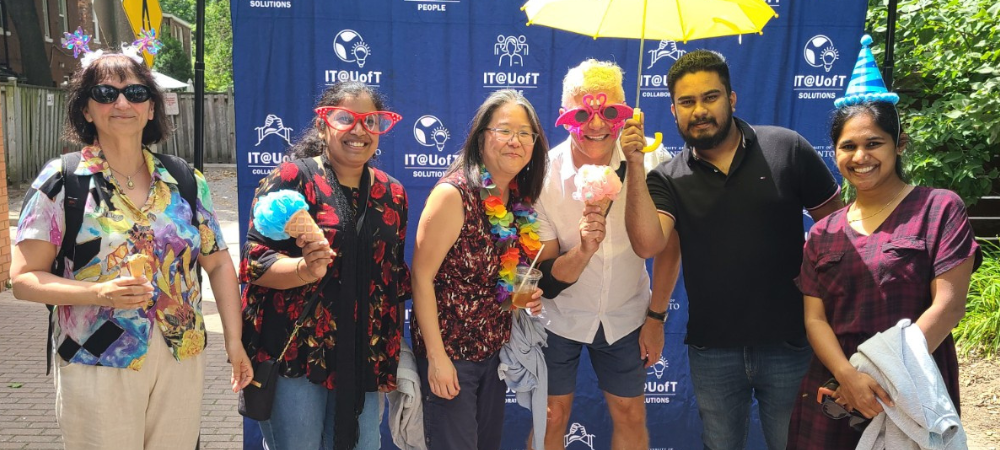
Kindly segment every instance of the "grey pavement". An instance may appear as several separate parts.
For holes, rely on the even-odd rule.
[[[0,293],[0,378],[0,449],[63,449],[62,439],[54,415],[55,394],[52,377],[45,374],[45,344],[47,311],[44,305],[14,299],[10,289]],[[231,391],[230,382],[231,367],[227,362],[217,308],[206,276],[205,280],[206,290],[203,306],[208,334],[206,377],[202,408],[201,449],[242,449],[242,418],[236,411],[237,395]],[[207,166],[206,172],[209,179],[224,235],[234,262],[238,261],[239,243],[239,230],[236,214],[236,179],[233,175],[234,166]],[[11,240],[13,240],[23,188],[10,187]]]

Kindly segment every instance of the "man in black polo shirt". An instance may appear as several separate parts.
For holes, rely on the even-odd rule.
[[[728,66],[720,54],[700,49],[680,57],[668,73],[668,85],[673,101],[671,109],[686,145],[681,155],[657,167],[642,181],[641,153],[626,154],[628,164],[638,169],[628,171],[627,226],[632,246],[640,256],[666,261],[681,257],[666,244],[676,227],[690,307],[687,334],[692,379],[704,426],[702,438],[707,449],[742,449],[745,445],[752,396],[757,398],[765,440],[771,449],[785,449],[790,416],[798,388],[813,353],[804,334],[803,298],[793,282],[800,269],[804,239],[802,216],[803,207],[816,221],[841,207],[838,185],[817,153],[804,138],[791,130],[769,126],[754,127],[733,116],[737,94],[731,90]],[[677,281],[656,274],[654,262],[654,285]]]

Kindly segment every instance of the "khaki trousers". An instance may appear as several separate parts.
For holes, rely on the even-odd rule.
[[[146,359],[140,371],[67,363],[55,354],[56,416],[67,450],[142,449],[148,450],[169,449],[194,449],[199,435],[205,364],[205,353],[179,362],[174,359],[158,327],[154,324]]]

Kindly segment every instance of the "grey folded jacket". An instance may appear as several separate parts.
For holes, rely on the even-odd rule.
[[[526,310],[520,309],[514,312],[510,341],[502,347],[499,354],[500,364],[498,371],[500,378],[504,380],[509,388],[516,393],[517,404],[530,410],[532,414],[533,430],[533,449],[543,449],[546,429],[547,401],[547,369],[542,348],[547,345],[547,334],[541,322],[529,316]]]
[[[394,444],[402,450],[427,450],[425,440],[420,382],[417,372],[417,366],[415,356],[408,344],[401,340],[400,359],[397,374],[397,389],[387,394],[389,405],[389,415],[388,424]]]
[[[883,404],[884,411],[876,416],[864,431],[856,449],[967,449],[967,438],[937,365],[928,351],[926,340],[921,330],[907,318],[888,330],[877,334],[860,345],[850,361],[860,372],[868,374],[887,392],[895,406],[889,407]]]

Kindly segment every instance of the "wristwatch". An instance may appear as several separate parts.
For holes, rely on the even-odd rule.
[[[654,319],[659,321],[665,323],[667,316],[666,312],[656,312],[651,310],[647,308],[646,317]]]

